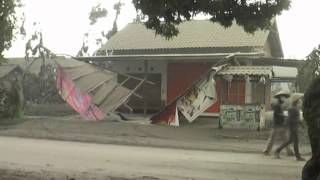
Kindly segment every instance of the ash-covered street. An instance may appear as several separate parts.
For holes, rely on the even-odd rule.
[[[0,179],[8,178],[13,179],[24,179],[32,177],[34,179],[120,179],[128,178],[129,179],[188,179],[233,180],[286,180],[284,179],[296,180],[301,179],[300,174],[304,162],[297,162],[290,157],[283,156],[283,159],[277,160],[259,154],[239,153],[211,151],[185,150],[164,148],[144,147],[86,143],[71,142],[63,141],[41,140],[29,139],[10,137],[0,137],[0,153],[2,154],[0,161],[2,174]],[[11,172],[6,174],[7,171]]]

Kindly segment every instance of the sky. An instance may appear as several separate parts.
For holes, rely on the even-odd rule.
[[[115,16],[115,11],[112,6],[119,0],[29,0],[25,0],[25,5],[22,9],[26,17],[25,27],[28,35],[24,38],[19,35],[17,35],[10,49],[4,53],[6,57],[24,57],[25,44],[35,30],[41,31],[43,35],[44,45],[56,54],[76,55],[82,45],[84,34],[89,32],[89,43],[91,45],[89,50],[91,54],[98,46],[95,45],[95,39],[99,37],[102,30],[107,31],[111,29],[113,20]],[[309,54],[312,50],[320,44],[320,25],[319,21],[320,13],[319,9],[320,5],[320,0],[292,0],[292,4],[289,11],[284,11],[281,15],[277,17],[278,27],[284,53],[286,58],[291,58],[302,59]],[[136,15],[136,11],[131,2],[133,0],[121,0],[124,4],[118,20],[118,27],[120,31],[128,23],[132,22]],[[91,26],[88,18],[91,8],[99,3],[108,10],[108,14],[106,18],[100,19],[95,25]],[[35,21],[37,25],[33,25]]]

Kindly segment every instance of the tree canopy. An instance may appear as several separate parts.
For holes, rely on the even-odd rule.
[[[92,7],[92,8],[89,15],[90,25],[92,25],[96,23],[99,18],[106,17],[108,12],[107,11],[106,9],[101,7],[101,4],[97,4],[99,5]]]
[[[145,24],[147,28],[155,30],[155,33],[170,38],[178,35],[179,31],[177,25],[187,20],[191,20],[195,16],[201,14],[209,16],[211,21],[219,23],[225,27],[230,27],[234,21],[245,29],[246,32],[252,33],[258,29],[267,29],[271,25],[270,20],[283,11],[289,9],[290,7],[291,0],[156,0],[132,0],[137,12],[146,17]],[[21,0],[0,0],[0,58],[3,58],[3,51],[11,47],[11,41],[14,36],[13,32],[15,27],[17,18],[15,12],[16,8],[21,4]],[[89,18],[92,26],[98,19],[107,15],[107,10],[99,5],[93,7]],[[113,35],[117,30],[116,25],[114,28],[104,35],[108,38]],[[121,6],[120,2],[113,7],[117,12],[117,16]]]
[[[298,71],[297,84],[298,82],[299,90],[304,93],[314,79],[318,76],[320,75],[320,44],[319,47],[314,49],[313,50],[306,58],[306,60],[304,64]]]
[[[16,7],[20,6],[20,0],[0,0],[0,59],[4,58],[3,57],[3,51],[9,49],[11,46],[11,41],[13,38],[13,30],[14,30],[17,18],[15,14],[15,11]]]
[[[103,31],[101,33],[101,37],[97,38],[96,40],[96,44],[102,46],[103,42],[104,39],[108,40],[114,35],[118,32],[118,30],[117,21],[121,11],[121,7],[125,4],[120,2],[122,1],[120,0],[114,4],[113,9],[114,9],[116,14],[114,19],[112,28],[107,32]],[[107,16],[107,10],[104,8],[102,8],[100,2],[98,5],[93,7],[89,15],[90,24],[91,26],[95,24],[98,20]],[[88,54],[89,47],[88,42],[89,37],[89,33],[88,32],[84,34],[84,38],[81,49],[78,52],[77,56],[82,57],[80,56],[84,56]],[[100,54],[102,53],[99,51],[95,51],[93,55],[106,55],[104,53]]]
[[[290,7],[291,0],[156,0],[133,0],[133,3],[137,11],[147,16],[147,20],[145,24],[147,28],[155,30],[157,34],[170,38],[178,35],[179,31],[177,25],[186,20],[190,20],[194,15],[202,14],[210,16],[210,21],[219,23],[225,27],[230,27],[234,21],[239,25],[243,27],[246,32],[252,33],[258,29],[267,29],[270,25],[270,20],[283,11],[289,9]]]

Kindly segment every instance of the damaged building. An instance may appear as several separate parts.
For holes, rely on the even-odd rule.
[[[131,23],[112,37],[103,47],[96,52],[100,56],[88,57],[77,57],[77,61],[71,58],[59,58],[55,61],[65,65],[64,70],[81,91],[89,94],[94,105],[107,111],[138,113],[156,113],[173,102],[182,95],[202,76],[215,67],[222,65],[227,65],[215,75],[215,88],[217,92],[217,101],[202,114],[206,116],[218,116],[227,121],[241,121],[253,120],[250,126],[257,126],[262,111],[270,110],[271,96],[282,88],[292,91],[297,91],[296,83],[297,69],[301,64],[298,60],[283,60],[283,54],[276,21],[273,21],[272,31],[258,31],[253,34],[248,34],[237,23],[226,29],[218,24],[203,20],[195,20],[185,22],[179,25],[180,36],[167,40],[160,36],[155,36],[153,31],[147,29],[142,23]],[[41,65],[32,65],[36,69],[41,71]],[[109,100],[105,97],[114,97]]]
[[[155,85],[145,85],[137,92],[143,97],[144,101],[133,101],[128,105],[133,108],[135,112],[157,112],[165,106],[169,104],[186,91],[199,77],[207,72],[212,67],[223,64],[230,66],[223,70],[216,76],[216,87],[219,100],[202,115],[221,116],[227,111],[235,109],[235,113],[229,113],[232,119],[239,119],[247,116],[242,114],[240,109],[248,109],[269,110],[272,95],[280,84],[284,85],[292,91],[296,90],[296,84],[297,68],[302,64],[296,60],[287,60],[283,59],[283,53],[277,27],[276,20],[273,21],[272,31],[258,31],[253,34],[248,34],[239,26],[234,24],[229,28],[225,28],[216,23],[204,20],[195,20],[182,23],[179,27],[180,35],[172,39],[168,40],[160,36],[155,36],[153,31],[146,29],[144,25],[140,23],[130,23],[109,40],[98,52],[101,56],[77,58],[80,60],[89,62],[90,61],[100,66],[104,66],[115,71],[141,77],[145,77],[150,81],[154,82]]]
[[[135,23],[130,23],[109,40],[100,50],[101,54],[105,53],[105,56],[79,58],[80,60],[91,61],[104,64],[108,67],[116,71],[141,76],[147,75],[149,80],[156,83],[156,87],[145,88],[147,92],[139,94],[144,94],[149,108],[152,109],[158,109],[165,105],[170,103],[174,98],[180,94],[193,82],[197,79],[209,69],[218,63],[222,63],[222,59],[228,58],[230,60],[223,62],[236,66],[244,66],[239,71],[229,70],[225,73],[238,76],[251,75],[268,78],[272,70],[272,66],[278,66],[274,68],[276,72],[278,67],[290,67],[297,68],[300,64],[294,60],[284,60],[282,48],[277,29],[276,21],[274,21],[273,27],[273,31],[258,31],[253,34],[248,34],[239,26],[235,24],[226,29],[218,24],[208,21],[202,20],[200,21],[189,21],[184,23],[179,26],[180,36],[167,40],[159,36],[155,36],[153,31],[145,28],[143,24]],[[223,98],[230,103],[235,103],[239,104],[248,103],[258,103],[249,101],[255,97],[250,97],[249,86],[245,87],[245,78],[238,81],[236,77],[232,82],[230,86],[225,87],[220,79],[217,82],[219,93],[228,91],[227,87],[231,88],[232,96]],[[220,102],[209,110],[209,112],[219,112]],[[296,74],[289,74],[286,79],[295,78]],[[267,75],[262,70],[259,75],[260,69],[269,69]],[[142,108],[142,105],[136,105],[136,108]],[[235,101],[234,97],[238,97],[239,94],[239,100]],[[269,96],[263,101],[268,101]],[[264,103],[261,99],[259,103]],[[158,98],[156,99],[147,99],[149,98]]]

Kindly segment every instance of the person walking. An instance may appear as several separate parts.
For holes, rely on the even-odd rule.
[[[290,135],[288,140],[278,147],[275,152],[275,156],[276,158],[280,158],[280,153],[282,149],[293,143],[294,147],[294,151],[296,158],[297,161],[305,161],[305,159],[301,157],[300,153],[299,152],[298,130],[298,124],[300,120],[300,112],[298,108],[298,103],[299,105],[300,100],[303,96],[303,94],[299,93],[295,93],[291,95],[291,106],[288,111],[288,126]]]
[[[274,98],[278,100],[277,101],[273,106],[273,112],[274,110],[273,117],[273,127],[270,133],[270,134],[267,145],[264,151],[262,152],[266,155],[269,155],[271,150],[272,150],[273,145],[276,138],[276,137],[280,137],[280,139],[284,142],[288,140],[288,130],[286,126],[285,125],[285,117],[282,106],[286,99],[290,97],[290,93],[285,91],[280,91],[274,95]],[[286,146],[287,153],[289,156],[293,155],[293,153],[289,146]]]

